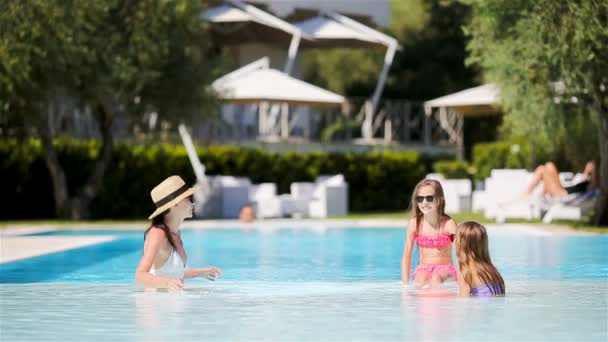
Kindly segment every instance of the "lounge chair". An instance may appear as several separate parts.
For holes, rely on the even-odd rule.
[[[339,174],[337,175],[324,175],[317,177],[314,183],[310,182],[298,182],[292,183],[290,187],[292,203],[292,211],[290,214],[294,216],[307,216],[317,218],[323,218],[331,216],[339,216],[348,214],[348,184],[345,180],[343,175]]]
[[[446,203],[445,210],[446,213],[457,213],[471,210],[471,195],[472,185],[470,179],[445,179],[442,174],[433,173],[426,176],[427,179],[433,179],[439,181],[442,186]]]
[[[564,219],[579,220],[584,216],[588,215],[595,206],[596,201],[600,193],[600,189],[594,189],[594,190],[581,193],[575,193],[562,198],[544,198],[545,203],[541,204],[546,211],[543,217],[543,223],[550,223],[555,219]]]
[[[502,172],[495,176],[493,170],[491,179],[486,180],[486,185],[496,188],[487,194],[490,198],[488,202],[493,205],[490,209],[486,208],[486,216],[495,218],[497,222],[502,223],[508,218],[538,219],[542,218],[544,223],[550,223],[554,218],[572,219],[576,220],[587,214],[594,204],[597,193],[593,192],[581,193],[576,193],[563,197],[556,197],[543,195],[544,190],[542,184],[537,187],[531,196],[523,196],[533,174],[527,172],[520,175],[519,180],[515,179],[515,173],[505,178],[506,173]],[[583,175],[569,172],[563,172],[559,175],[562,186],[566,187],[575,184],[582,180]]]

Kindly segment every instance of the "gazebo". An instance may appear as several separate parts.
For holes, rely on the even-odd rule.
[[[214,81],[212,86],[221,99],[228,100],[232,103],[249,104],[259,104],[259,130],[262,135],[266,133],[268,116],[271,104],[277,104],[281,106],[281,136],[285,138],[289,136],[288,105],[304,105],[328,107],[339,107],[344,104],[345,98],[340,95],[292,77],[285,73],[269,67],[269,59],[265,57],[234,71]]]
[[[501,113],[500,106],[500,98],[497,86],[493,84],[485,84],[427,101],[424,104],[425,112],[427,116],[431,116],[435,110],[437,117],[441,127],[448,134],[450,141],[456,144],[459,149],[461,158],[464,154],[463,147],[463,127],[465,118],[474,117],[498,115]]]

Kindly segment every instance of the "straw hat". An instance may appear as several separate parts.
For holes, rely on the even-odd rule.
[[[194,194],[194,188],[187,186],[183,179],[179,176],[170,176],[151,190],[151,197],[157,209],[149,216],[149,220],[157,216],[166,210],[172,207],[178,203],[183,199]]]

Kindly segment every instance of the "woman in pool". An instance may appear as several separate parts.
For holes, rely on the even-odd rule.
[[[457,280],[457,273],[452,261],[452,243],[457,223],[444,213],[445,201],[441,184],[435,180],[425,179],[417,184],[413,193],[411,203],[413,216],[408,225],[407,236],[401,263],[402,278],[403,284],[409,284],[411,261],[414,243],[417,243],[419,247],[420,261],[413,274],[415,284],[421,286],[430,281],[431,285],[435,288],[441,283],[450,278]]]
[[[152,199],[157,209],[149,218],[153,221],[144,234],[144,248],[143,255],[135,274],[136,282],[147,287],[156,288],[183,289],[184,285],[183,280],[188,278],[201,277],[213,280],[222,275],[222,270],[216,267],[192,268],[187,268],[187,257],[183,244],[179,228],[185,218],[192,218],[193,204],[192,198],[194,189],[187,186],[180,176],[171,176],[152,189],[151,194]]]
[[[457,226],[455,241],[456,253],[459,265],[461,276],[459,282],[459,292],[461,296],[505,296],[505,286],[504,281],[500,274],[491,261],[489,253],[488,243],[488,239],[485,227],[478,223],[473,221],[463,223]]]

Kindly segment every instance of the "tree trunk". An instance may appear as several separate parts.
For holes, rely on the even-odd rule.
[[[105,98],[99,100],[97,114],[98,121],[101,132],[101,136],[102,146],[97,159],[94,164],[92,172],[89,176],[84,186],[78,192],[76,197],[71,199],[70,204],[70,218],[75,220],[88,218],[90,217],[89,206],[91,202],[97,193],[107,169],[111,161],[113,149],[113,136],[112,131],[113,117],[112,104]]]
[[[95,196],[103,179],[103,177],[111,161],[113,146],[113,136],[112,132],[113,116],[112,107],[108,100],[102,98],[98,103],[97,117],[101,133],[102,146],[97,159],[93,166],[93,170],[84,185],[77,193],[75,197],[69,198],[68,187],[65,172],[59,161],[56,151],[53,144],[53,134],[48,119],[48,115],[41,115],[39,129],[42,142],[45,151],[44,158],[52,180],[55,201],[56,215],[61,218],[69,218],[75,220],[89,218],[89,207],[90,203]]]
[[[39,117],[38,128],[44,151],[44,158],[52,180],[56,215],[63,218],[69,216],[70,208],[70,203],[66,178],[64,170],[60,163],[55,149],[53,143],[53,136],[50,125],[48,115],[40,114]]]
[[[600,156],[599,166],[600,188],[600,195],[596,204],[595,214],[591,222],[595,225],[608,225],[608,111],[604,110],[603,106],[600,105],[597,111],[598,119],[598,136]]]

